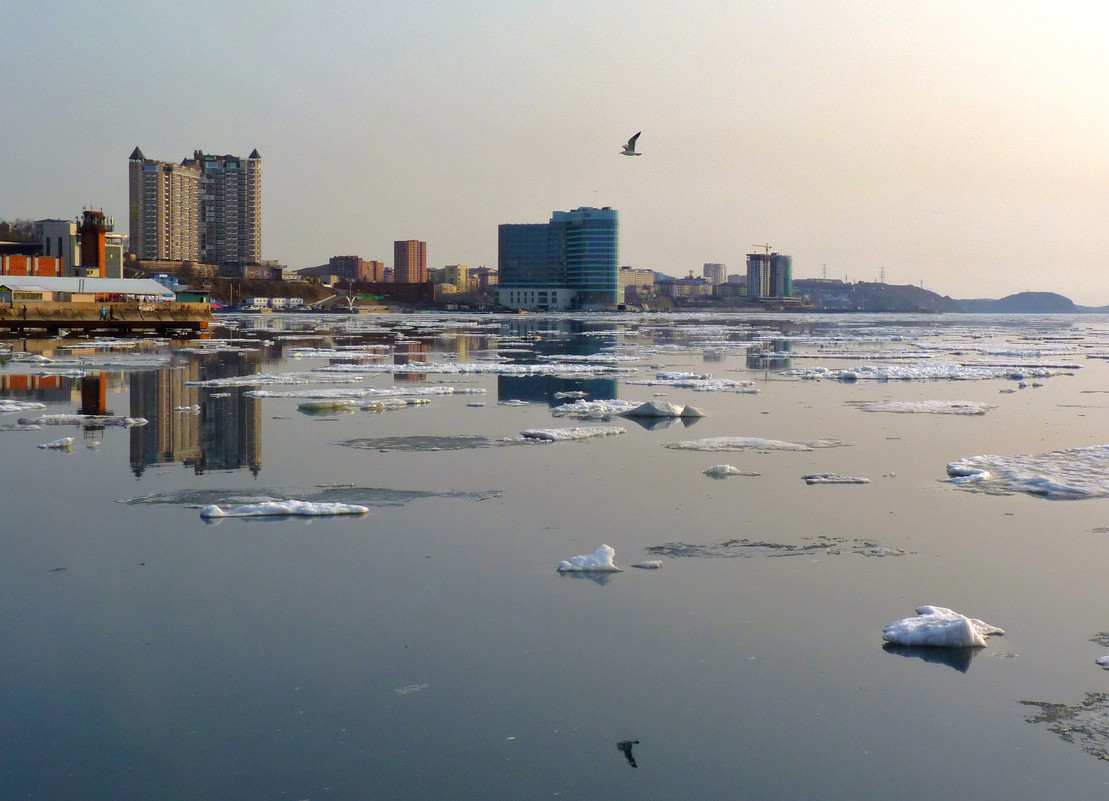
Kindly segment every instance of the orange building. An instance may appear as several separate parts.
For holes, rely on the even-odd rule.
[[[393,279],[394,283],[424,283],[428,282],[426,242],[416,240],[394,241],[394,258]]]
[[[0,275],[59,277],[63,275],[60,258],[28,255],[5,255],[0,255]]]

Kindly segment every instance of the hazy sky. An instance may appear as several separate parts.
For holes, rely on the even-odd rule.
[[[1025,290],[1058,291],[1085,305],[1109,304],[1109,10],[1087,1],[716,0],[380,1],[162,0],[0,0],[0,217],[76,217],[84,206],[102,208],[127,229],[127,157],[137,144],[148,158],[179,162],[195,149],[246,156],[256,146],[263,157],[263,255],[300,269],[346,253],[391,263],[394,239],[426,239],[430,264],[496,265],[498,223],[546,222],[553,210],[608,205],[620,210],[620,263],[681,275],[718,261],[737,273],[756,242],[793,255],[795,277],[830,277],[910,283],[956,297],[999,296]],[[641,129],[638,159],[618,155],[623,142]]]

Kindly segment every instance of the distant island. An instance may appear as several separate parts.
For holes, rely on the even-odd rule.
[[[828,310],[880,312],[1058,314],[1109,313],[1109,306],[1093,307],[1080,306],[1064,296],[1050,292],[1021,292],[998,299],[956,299],[938,294],[913,285],[894,285],[871,282],[845,283],[841,281],[820,279],[795,279],[793,283],[794,296],[807,296],[815,307]]]

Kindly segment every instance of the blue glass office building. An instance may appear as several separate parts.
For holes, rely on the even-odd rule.
[[[569,212],[554,212],[548,224],[509,224],[498,226],[499,272],[498,296],[502,305],[519,308],[544,309],[594,309],[614,306],[618,301],[618,213],[615,209],[583,207]]]

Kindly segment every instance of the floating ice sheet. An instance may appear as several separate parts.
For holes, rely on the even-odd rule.
[[[913,364],[860,365],[847,369],[835,369],[819,367],[795,368],[783,371],[783,375],[802,378],[822,378],[849,382],[862,380],[889,381],[983,380],[990,379],[1001,379],[1020,380],[1030,378],[1047,378],[1067,372],[1049,367],[1024,366],[1019,368],[1008,366],[968,365],[958,363],[933,361],[929,360]]]
[[[592,427],[546,428],[528,429],[521,432],[521,436],[528,439],[547,441],[569,441],[617,435],[627,433],[625,428],[613,426],[596,426]]]
[[[552,409],[552,414],[557,417],[570,417],[581,419],[608,420],[638,406],[637,402],[626,400],[584,400],[580,399],[571,403],[563,404]]]
[[[349,515],[364,515],[370,510],[365,506],[339,503],[315,503],[291,499],[287,500],[263,502],[232,507],[225,509],[217,505],[204,506],[200,512],[201,517],[208,519],[230,517],[267,517],[300,516],[307,517]]]
[[[499,497],[500,493],[496,491],[445,491],[403,490],[369,487],[341,486],[320,488],[315,492],[294,491],[303,500],[315,503],[343,503],[374,507],[399,507],[423,499],[439,498],[481,501]],[[194,489],[163,493],[153,493],[137,497],[118,499],[117,503],[129,505],[164,504],[191,507],[201,507],[210,505],[231,506],[278,501],[291,495],[293,491],[281,488],[264,489]]]
[[[845,444],[835,439],[825,439],[807,442],[792,442],[754,437],[714,437],[695,440],[664,444],[664,447],[677,450],[688,450],[712,452],[722,452],[752,450],[771,451],[812,451],[819,448],[841,447]]]
[[[575,556],[568,560],[562,561],[558,568],[558,572],[594,572],[603,573],[622,572],[622,570],[614,565],[613,561],[615,550],[609,546],[603,543],[591,554]]]
[[[1022,493],[1054,500],[1076,500],[1109,497],[1109,444],[1089,447],[1054,451],[1045,454],[1012,456],[982,455],[961,459],[947,465],[949,480],[961,488],[981,491],[992,494],[1011,494]]]
[[[651,546],[646,549],[650,554],[673,557],[724,558],[745,558],[758,555],[770,557],[783,557],[805,555],[821,555],[838,556],[846,553],[870,557],[888,557],[909,555],[907,551],[883,545],[871,540],[820,536],[804,540],[801,544],[780,543],[742,538],[728,540],[720,543],[703,545],[680,542],[674,542]]]
[[[859,477],[844,476],[834,473],[816,473],[802,476],[802,478],[808,485],[825,484],[839,484],[843,485],[862,484],[870,484],[870,479]]]
[[[107,415],[64,414],[56,414],[42,415],[36,418],[19,418],[20,425],[70,425],[128,427],[143,426],[149,423],[145,418]]]
[[[8,414],[46,408],[45,404],[31,401],[25,401],[8,398],[0,398],[0,414]]]
[[[284,390],[253,390],[243,393],[249,397],[268,399],[277,398],[331,400],[361,400],[371,398],[402,397],[409,396],[432,396],[485,394],[487,389],[476,387],[428,386],[426,387],[395,387],[383,389],[363,388]]]
[[[75,439],[72,437],[67,437],[45,443],[41,443],[37,446],[41,449],[66,450],[70,450]]]
[[[743,476],[754,477],[762,475],[756,472],[745,472],[734,466],[729,464],[718,464],[711,466],[702,472],[706,475],[715,478],[725,478],[729,476]]]
[[[401,436],[353,439],[340,442],[340,446],[359,449],[374,450],[381,452],[429,452],[467,450],[525,444],[528,441],[521,438],[508,438],[494,439],[479,435],[411,435]]]
[[[848,404],[867,412],[912,413],[966,415],[983,415],[987,412],[997,408],[995,405],[973,401],[921,400],[923,401],[848,401]]]
[[[988,636],[1004,634],[1003,630],[977,619],[970,618],[946,608],[934,606],[923,606],[916,609],[917,615],[890,623],[884,628],[883,639],[900,645],[961,648],[966,647],[984,647]]]
[[[1109,760],[1109,694],[1098,692],[1087,692],[1084,701],[1071,705],[1057,703],[1023,700],[1021,704],[1040,708],[1040,713],[1026,718],[1027,722],[1047,724],[1047,729],[1061,738],[1065,742],[1079,745],[1084,752],[1102,760]]]

